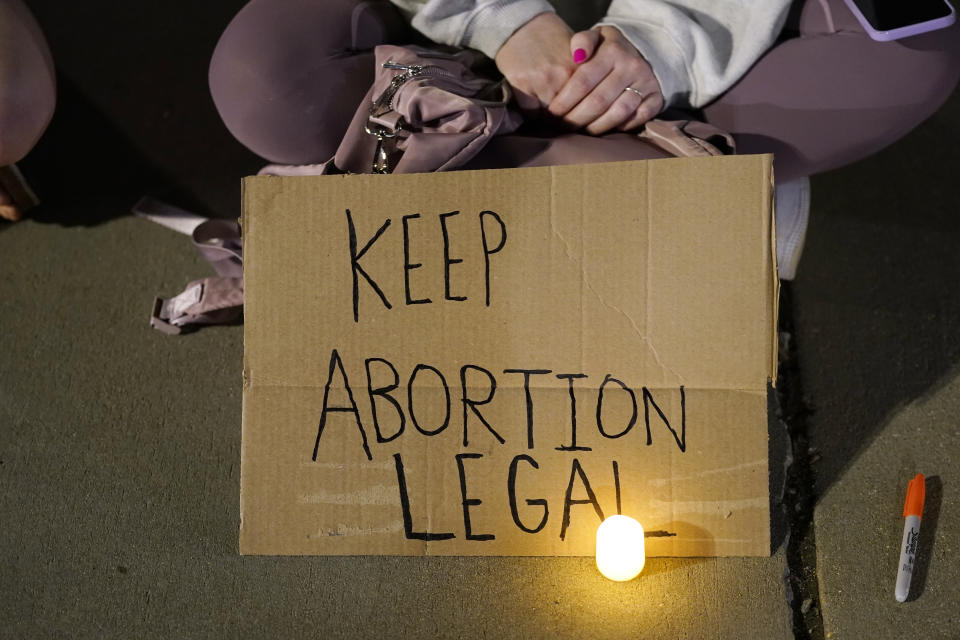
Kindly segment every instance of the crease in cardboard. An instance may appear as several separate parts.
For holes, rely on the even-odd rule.
[[[646,168],[644,189],[647,197],[646,210],[647,231],[646,274],[647,279],[645,288],[646,332],[650,331],[650,293],[652,289],[651,273],[652,269],[652,239],[653,235],[652,224],[652,212],[653,208],[651,182],[652,166],[648,163]],[[664,363],[652,341],[651,341],[646,333],[642,337],[651,352],[663,375],[663,370],[666,369],[676,377],[680,384],[684,383],[683,377],[677,372]]]
[[[671,513],[671,522],[676,520],[676,514],[684,514],[695,513],[699,514],[718,513],[723,513],[727,511],[737,511],[756,508],[765,508],[769,506],[769,497],[765,495],[757,498],[727,499],[692,501],[663,501],[652,498],[648,503],[652,508],[657,510],[669,508]]]
[[[751,543],[752,539],[744,538],[718,537],[687,537],[683,540],[689,543],[696,542],[700,542],[709,544],[714,543],[739,544],[744,544]],[[719,593],[723,592],[719,583],[721,572],[712,572],[714,576],[714,581],[715,585],[714,592]]]
[[[649,485],[657,487],[670,485],[671,483],[688,480],[698,480],[710,476],[735,472],[757,466],[761,466],[765,467],[769,462],[765,459],[760,459],[731,466],[715,469],[711,469],[704,471],[691,474],[679,475],[666,478],[652,478],[647,481]]]
[[[580,194],[580,206],[579,208],[580,220],[578,227],[580,234],[580,258],[577,266],[581,275],[579,282],[580,318],[580,338],[579,342],[580,354],[580,370],[583,371],[586,363],[585,342],[584,338],[586,323],[583,310],[585,309],[584,291],[585,287],[596,294],[601,303],[603,302],[602,298],[597,294],[589,284],[587,272],[585,265],[585,241],[584,234],[585,190],[581,185]]]
[[[384,526],[376,527],[359,527],[342,523],[338,523],[334,529],[321,529],[317,531],[317,535],[323,537],[364,536],[397,533],[403,531],[404,523],[402,520],[396,520]]]
[[[324,491],[317,491],[311,494],[302,494],[297,497],[297,503],[302,504],[372,505],[399,505],[400,502],[396,487],[378,484],[345,493],[332,493]]]
[[[550,189],[550,222],[552,234],[562,243],[567,259],[576,266],[581,274],[580,289],[581,309],[584,308],[583,301],[584,286],[592,293],[601,304],[625,318],[637,337],[644,342],[650,354],[660,369],[662,379],[667,377],[664,372],[669,372],[680,386],[685,384],[685,379],[681,374],[664,362],[655,346],[645,331],[640,328],[633,316],[625,311],[618,305],[608,302],[591,282],[586,268],[584,255],[585,243],[581,236],[581,259],[576,258],[568,241],[557,229],[556,218],[556,196],[557,188],[556,173],[557,167],[550,167],[551,184]],[[651,239],[652,232],[651,213],[652,204],[649,186],[650,165],[648,163],[645,187],[647,195],[646,217],[647,221],[647,286],[645,291],[646,299],[645,308],[647,312],[646,325],[649,330],[650,273]],[[580,223],[579,227],[581,235],[585,232],[584,210],[586,210],[585,191],[581,189]],[[580,357],[581,367],[585,359],[583,334],[583,323],[581,323]]]
[[[396,470],[393,461],[375,462],[362,462],[340,463],[309,461],[302,461],[299,466],[317,470],[326,470],[347,471],[355,469],[392,471]]]
[[[583,250],[583,243],[581,237],[581,260],[576,258],[569,242],[563,234],[558,231],[556,219],[557,213],[557,166],[550,166],[550,225],[553,236],[558,239],[563,247],[566,256],[569,262],[576,266],[581,275],[579,283],[579,297],[581,302],[580,309],[583,310],[583,289],[586,278],[586,274],[583,268],[582,254]],[[580,357],[581,369],[583,366],[584,359],[583,342],[583,324],[581,321]],[[583,229],[582,218],[583,206],[581,200],[581,234]]]

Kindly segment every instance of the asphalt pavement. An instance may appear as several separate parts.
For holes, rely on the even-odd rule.
[[[795,455],[785,503],[787,532],[769,558],[651,559],[639,580],[617,585],[599,577],[590,558],[263,558],[238,556],[242,326],[213,328],[175,339],[150,330],[146,323],[153,295],[175,293],[188,281],[210,272],[183,236],[128,215],[132,203],[145,192],[208,215],[236,217],[239,206],[239,177],[256,171],[261,162],[228,137],[206,94],[206,62],[220,31],[241,3],[165,3],[163,7],[74,5],[39,0],[30,4],[48,35],[58,64],[60,99],[56,120],[24,167],[46,203],[27,222],[0,225],[0,541],[0,637],[284,637],[309,634],[331,637],[478,637],[899,638],[919,632],[930,638],[960,638],[958,567],[952,553],[959,551],[960,367],[960,183],[960,92],[926,124],[872,158],[812,179],[811,224],[797,279],[785,292],[784,340],[790,354],[780,390]],[[917,471],[928,475],[928,499],[913,590],[903,605],[893,599],[906,481]],[[89,47],[92,27],[108,46]],[[179,27],[176,47],[168,36],[175,17]],[[782,435],[774,415],[770,434]]]

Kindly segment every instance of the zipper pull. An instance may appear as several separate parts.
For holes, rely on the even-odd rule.
[[[410,65],[394,62],[391,60],[382,63],[382,68],[394,70],[402,70],[417,76],[422,70],[422,65]]]
[[[390,172],[390,158],[389,153],[384,144],[384,139],[391,139],[397,136],[396,132],[390,130],[380,125],[369,123],[365,126],[365,132],[377,138],[377,142],[372,163],[371,172],[375,174],[385,174]]]
[[[389,173],[389,158],[383,144],[384,138],[379,136],[377,138],[377,143],[372,164],[372,173],[377,174],[385,174]]]

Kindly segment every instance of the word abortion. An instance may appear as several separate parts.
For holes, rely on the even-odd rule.
[[[417,364],[410,375],[406,388],[406,412],[395,394],[400,388],[400,376],[395,366],[386,359],[373,357],[365,359],[366,389],[372,411],[372,423],[377,443],[393,442],[405,432],[408,415],[415,430],[424,436],[435,436],[445,431],[450,425],[452,410],[452,395],[446,376],[436,368],[427,364]],[[607,374],[596,390],[595,426],[601,436],[612,440],[626,436],[637,424],[639,412],[637,394],[622,381]],[[312,457],[315,462],[330,413],[351,413],[361,438],[362,448],[368,460],[373,460],[367,432],[341,357],[337,350],[333,348],[330,359],[328,374],[324,389],[323,405]],[[472,415],[503,446],[507,441],[484,416],[481,407],[492,402],[498,388],[497,379],[491,371],[477,365],[465,364],[459,370],[459,399],[462,409],[463,448],[470,446],[469,423]],[[503,369],[503,375],[522,375],[525,399],[526,449],[534,449],[534,401],[530,386],[532,377],[552,375],[567,382],[570,414],[569,429],[569,443],[557,447],[557,451],[591,451],[590,447],[578,443],[578,416],[574,382],[589,377],[582,373],[557,373],[544,369]],[[640,389],[647,446],[653,444],[651,409],[671,434],[680,452],[686,452],[686,396],[684,387],[680,386],[680,430],[674,427],[647,387]],[[424,426],[418,421],[414,403],[414,391],[420,378],[428,376],[435,378],[444,392],[445,402],[444,419],[437,425]],[[603,421],[603,406],[605,394],[617,389],[629,397],[633,412],[625,425],[613,432]],[[398,426],[392,434],[384,434],[377,408],[379,398],[380,406],[389,405],[398,416]],[[383,368],[392,374],[392,383],[382,386],[374,386],[373,368]],[[482,397],[471,396],[471,390],[476,391],[477,385],[467,382],[471,374],[485,377],[488,383]],[[331,404],[330,391],[333,384],[346,390],[347,404],[336,406]]]

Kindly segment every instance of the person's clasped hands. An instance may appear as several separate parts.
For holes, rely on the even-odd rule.
[[[496,54],[495,63],[514,90],[519,108],[529,115],[550,115],[573,127],[597,136],[615,130],[626,131],[636,129],[657,115],[665,106],[659,83],[650,66],[636,48],[614,27],[602,26],[576,33],[555,13],[542,13],[528,22],[507,39]]]

